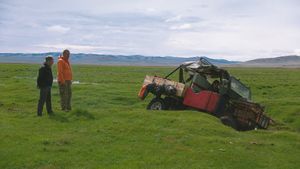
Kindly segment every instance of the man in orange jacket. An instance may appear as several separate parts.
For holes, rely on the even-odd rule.
[[[59,87],[60,96],[61,100],[61,109],[64,111],[70,111],[71,109],[71,102],[72,92],[71,88],[72,80],[72,71],[70,63],[69,64],[70,51],[66,49],[65,51],[64,49],[62,56],[59,57],[57,65],[57,76]]]

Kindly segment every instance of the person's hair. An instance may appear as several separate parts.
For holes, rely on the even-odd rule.
[[[70,54],[70,51],[67,49],[66,48],[63,52],[63,55],[68,54],[66,53]]]
[[[50,55],[45,57],[45,62],[49,62],[49,61],[53,60],[53,57]]]

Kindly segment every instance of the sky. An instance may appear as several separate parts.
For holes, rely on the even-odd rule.
[[[50,0],[0,0],[0,53],[7,52],[29,53],[46,52],[59,52],[67,48],[73,53],[87,53],[129,55],[164,56],[175,56],[180,57],[203,56],[213,58],[243,61],[258,58],[264,58],[295,54],[300,55],[300,0],[294,0],[164,0]]]

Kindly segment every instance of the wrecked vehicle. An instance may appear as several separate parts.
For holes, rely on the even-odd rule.
[[[147,107],[148,110],[177,110],[194,109],[211,114],[219,118],[223,124],[230,126],[237,130],[250,130],[258,128],[262,129],[266,129],[272,121],[272,120],[264,114],[264,107],[259,104],[252,101],[250,88],[246,86],[236,78],[232,76],[225,70],[217,67],[204,58],[200,58],[200,61],[188,62],[182,64],[164,78],[155,76],[146,76],[142,87],[138,95],[143,100],[147,97],[148,93],[152,93],[155,97],[150,102]],[[178,82],[167,79],[174,74],[179,74],[179,80]]]

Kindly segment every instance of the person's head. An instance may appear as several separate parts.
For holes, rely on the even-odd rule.
[[[213,91],[217,91],[216,92],[218,91],[220,86],[219,87],[220,83],[218,80],[214,80],[212,84]]]
[[[52,66],[54,62],[54,61],[53,57],[49,55],[50,56],[46,56],[45,59],[45,64],[49,65],[47,66]]]
[[[68,60],[70,55],[70,51],[67,49],[66,48],[63,52],[63,58],[67,60]]]
[[[217,80],[214,80],[212,84],[214,87],[218,87],[220,84],[221,83]]]

